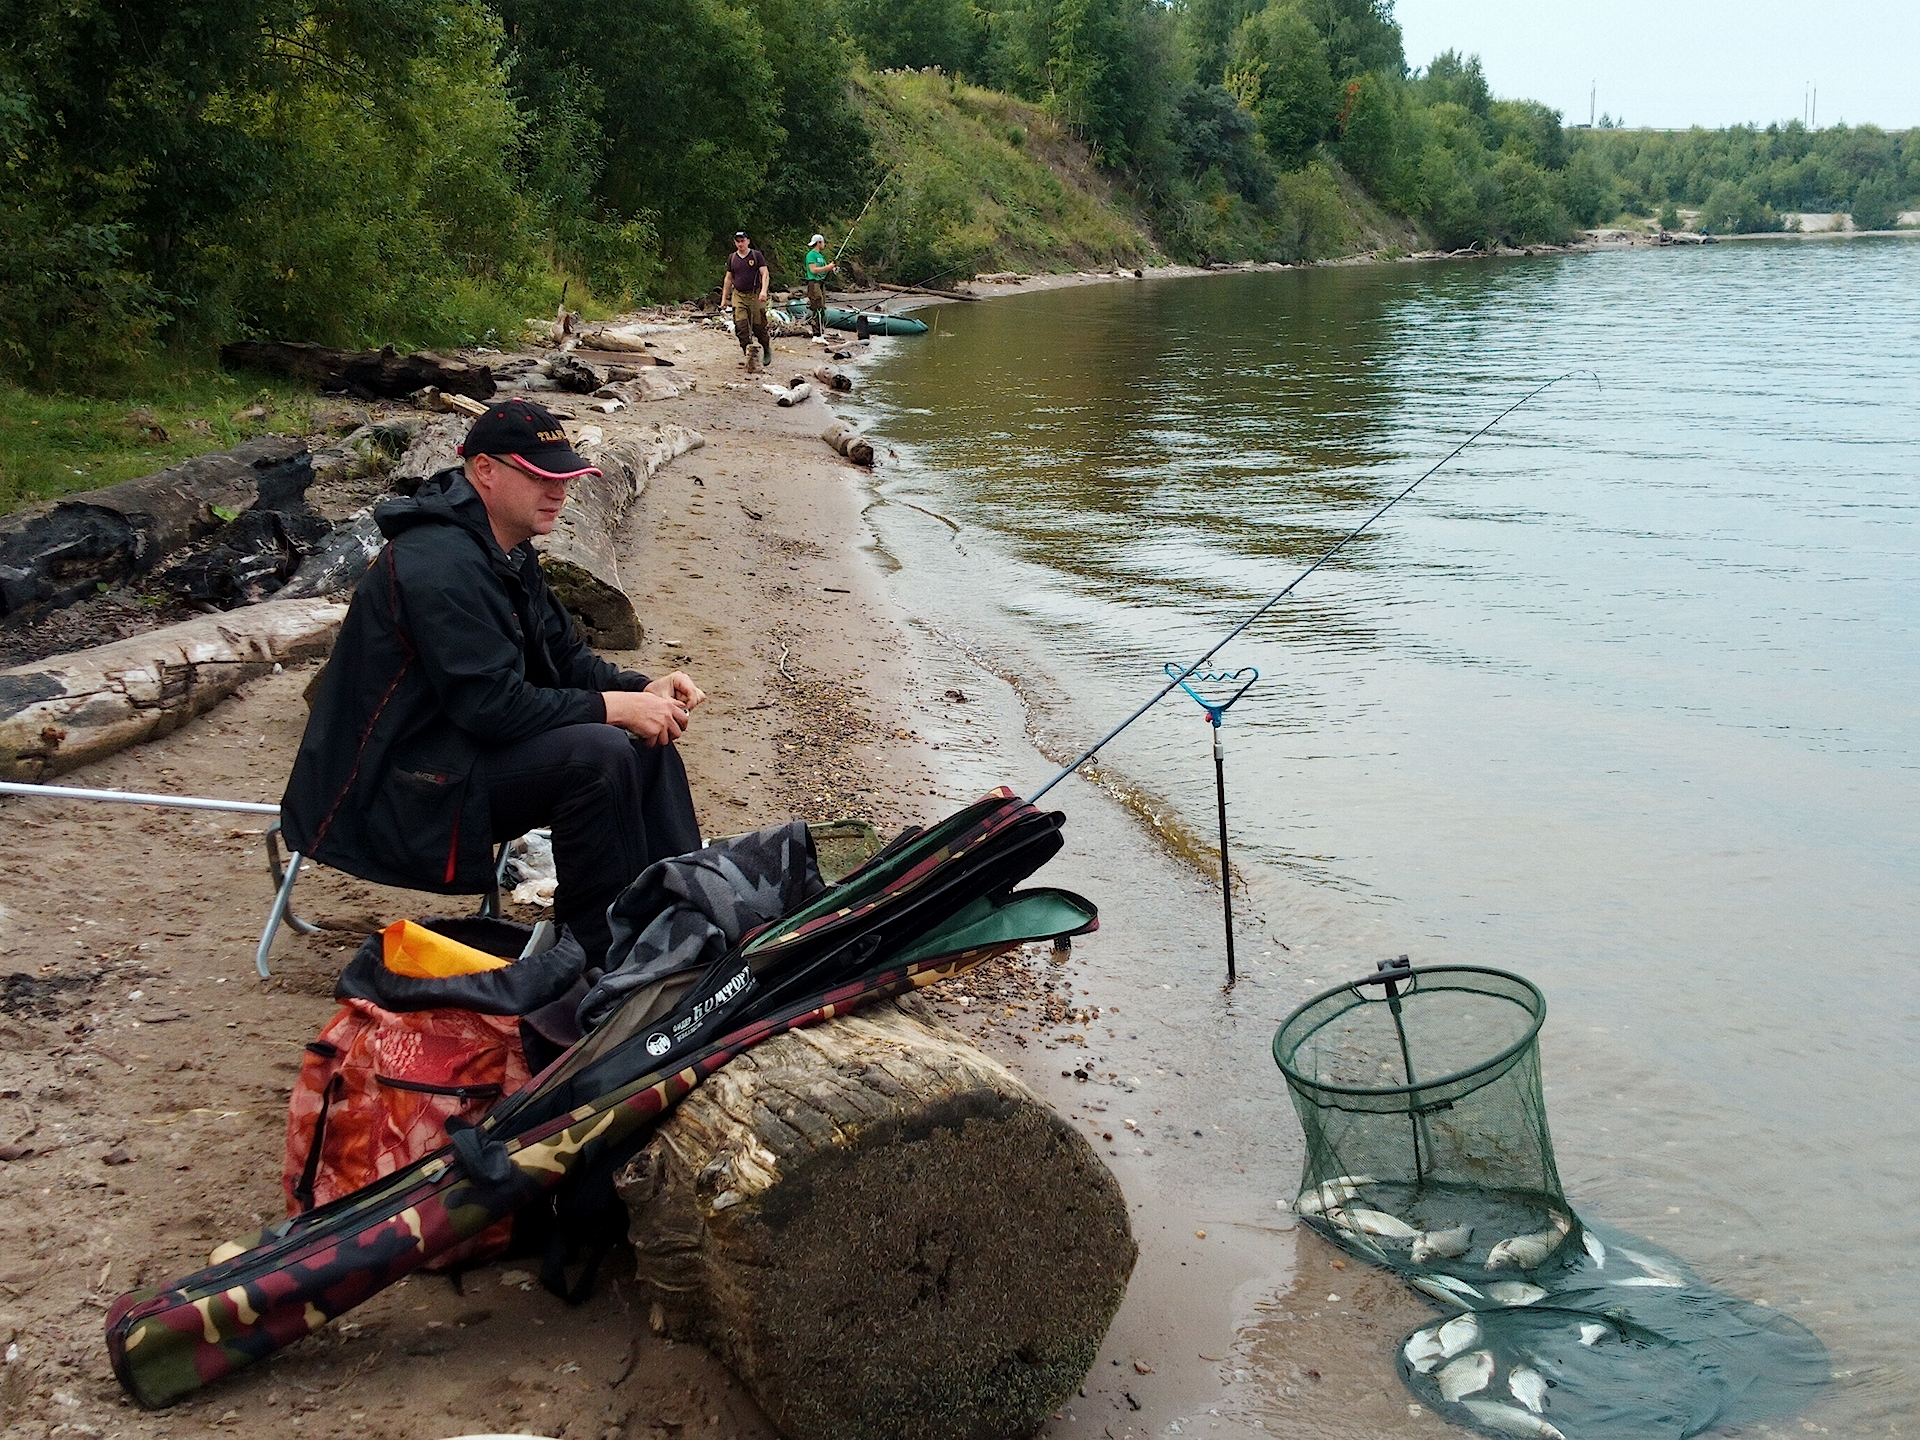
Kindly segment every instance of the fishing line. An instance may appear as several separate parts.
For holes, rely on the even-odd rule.
[[[1467,437],[1432,466],[1346,534],[1276,594],[1272,596],[1147,700],[1028,798],[1033,804],[1087,761],[1184,682],[1197,674],[1217,653],[1246,630],[1402,500],[1510,414],[1562,380],[1582,375],[1591,376],[1598,385],[1596,372],[1577,369],[1552,378],[1516,400]]]

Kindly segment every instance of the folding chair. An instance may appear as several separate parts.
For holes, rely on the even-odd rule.
[[[256,970],[261,978],[271,978],[267,955],[282,923],[302,935],[316,934],[322,928],[301,919],[291,911],[290,900],[305,857],[298,851],[288,850],[283,862],[280,843],[281,824],[277,818],[265,831],[267,857],[276,892],[255,955]],[[503,885],[511,841],[500,843],[490,887],[483,896],[477,915],[487,918],[498,918],[501,912],[500,890]]]

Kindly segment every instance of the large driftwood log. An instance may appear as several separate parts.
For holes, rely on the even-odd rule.
[[[588,643],[598,648],[629,650],[639,647],[643,633],[639,617],[621,579],[617,558],[618,536],[627,511],[654,473],[674,458],[706,443],[699,432],[671,424],[608,440],[599,426],[582,426],[575,438],[580,453],[604,472],[601,476],[584,476],[571,483],[566,503],[551,534],[536,543],[544,576],[562,602],[583,626]]]
[[[839,453],[859,465],[872,467],[875,458],[872,445],[850,424],[844,420],[835,419],[822,434],[821,439]]]
[[[292,663],[326,654],[331,647],[347,608],[342,602],[288,599],[174,625],[117,642],[0,671],[0,779],[31,782],[50,778],[138,743],[168,734],[276,663]]]
[[[1136,1253],[1119,1184],[1072,1126],[918,1001],[909,999],[764,1042],[708,1079],[683,1102],[617,1182],[628,1207],[642,1296],[658,1302],[658,1324],[709,1345],[730,1365],[787,1440],[1006,1440],[1031,1434],[1083,1381],[1126,1289]]]
[[[281,373],[326,390],[345,390],[359,398],[404,398],[428,385],[483,401],[495,395],[496,387],[490,368],[426,351],[400,355],[390,345],[378,351],[348,352],[303,342],[239,342],[223,345],[220,354],[223,365]]]
[[[156,474],[22,509],[0,519],[0,614],[60,608],[148,569],[162,557],[207,535],[226,522],[213,507],[231,512],[247,509],[260,497],[261,487],[312,479],[284,469],[290,465],[304,466],[302,441],[264,435],[231,450],[197,456]]]
[[[931,296],[964,301],[980,301],[982,297],[970,293],[919,286],[891,284],[883,282],[874,282],[877,289],[896,293]]]

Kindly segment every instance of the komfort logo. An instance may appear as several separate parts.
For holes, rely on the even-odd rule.
[[[751,967],[744,967],[710,996],[695,1005],[686,1023],[687,1027],[696,1026],[726,1003],[741,994],[752,981]]]

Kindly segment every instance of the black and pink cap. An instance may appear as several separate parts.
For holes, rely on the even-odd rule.
[[[574,451],[558,419],[545,409],[525,399],[517,398],[491,405],[487,413],[474,421],[457,453],[466,459],[481,454],[512,457],[521,467],[544,478],[570,480],[586,474],[599,475],[603,472]]]

